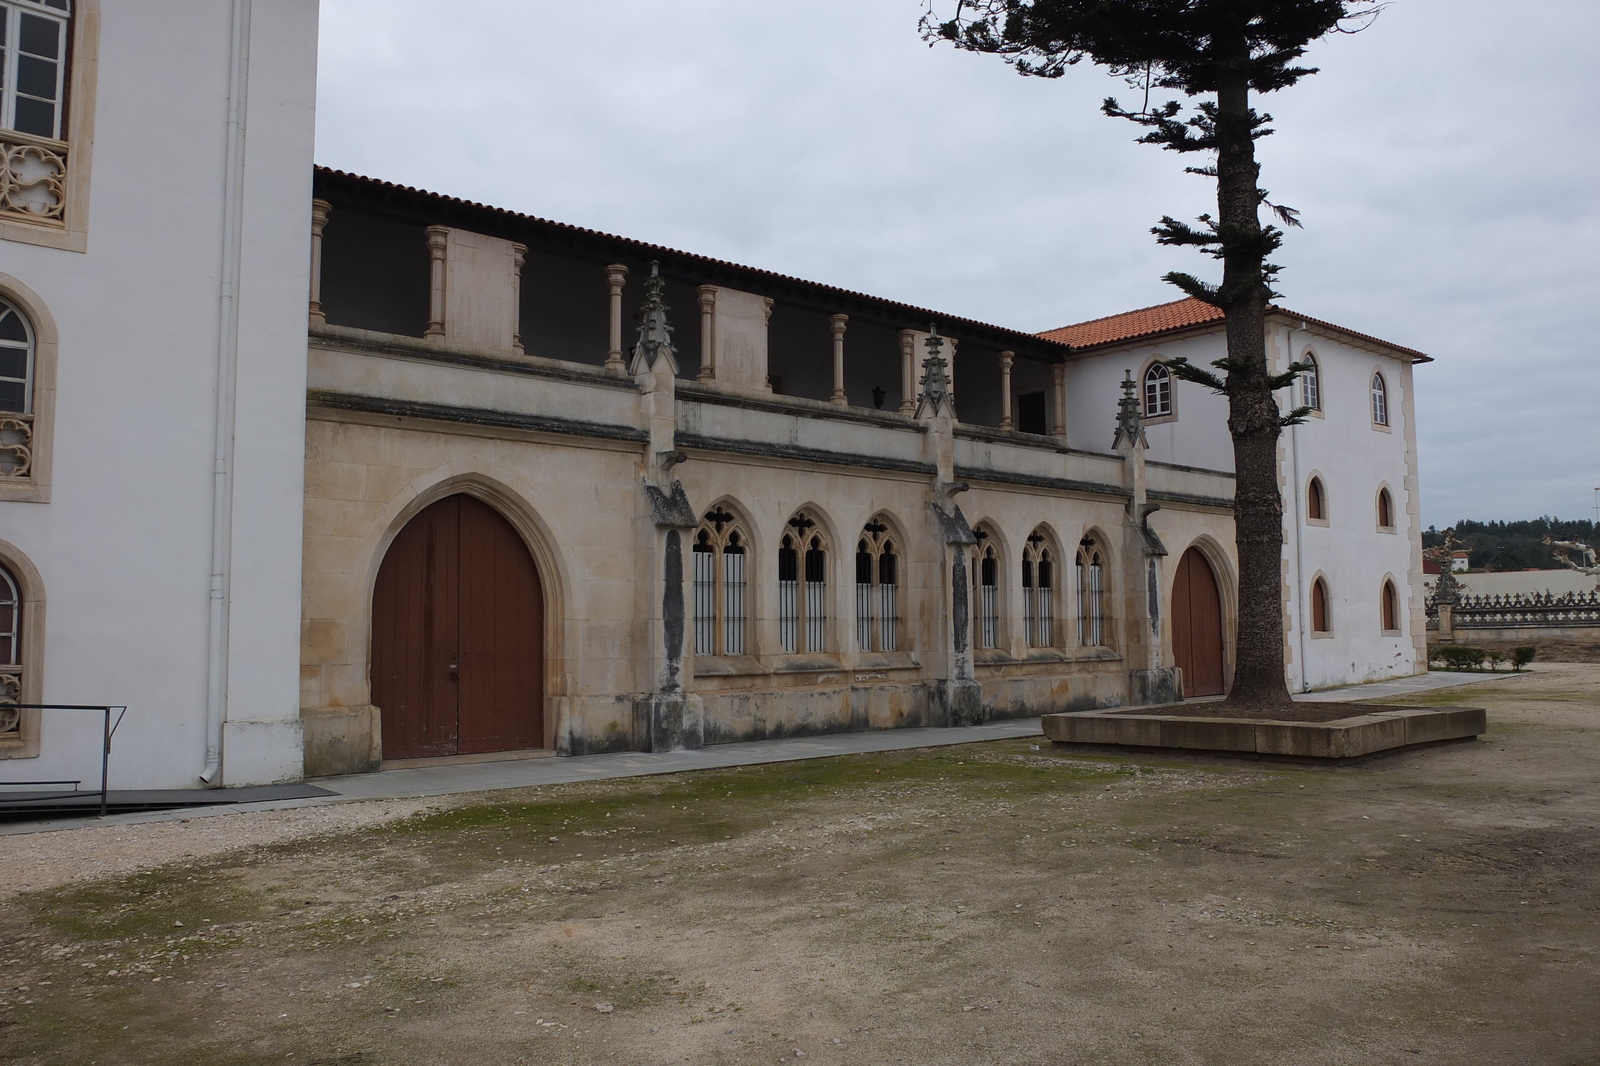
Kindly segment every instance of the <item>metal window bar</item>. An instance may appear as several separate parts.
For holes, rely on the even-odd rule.
[[[779,633],[781,650],[790,653],[798,651],[798,567],[797,552],[791,547],[784,547],[779,550]]]
[[[1099,560],[1094,560],[1089,567],[1090,592],[1089,602],[1090,644],[1101,647],[1104,643],[1104,625],[1102,576],[1103,568]]]
[[[104,817],[108,808],[108,769],[113,737],[127,711],[127,706],[111,705],[61,705],[16,703],[6,705],[18,711],[36,710],[41,711],[71,711],[100,713],[103,717],[99,789],[99,814]],[[72,784],[72,791],[45,793],[25,796],[7,797],[9,803],[42,802],[75,797],[83,793],[77,788],[82,780],[35,780],[0,781],[0,787],[10,787]],[[113,711],[117,715],[113,721]]]
[[[1080,644],[1085,645],[1091,644],[1088,622],[1088,594],[1086,568],[1080,555],[1076,565],[1077,618],[1078,635]]]
[[[1035,615],[1035,625],[1038,641],[1036,646],[1049,647],[1054,645],[1053,624],[1053,584],[1052,563],[1048,560],[1041,560],[1038,565],[1037,572]]]
[[[873,650],[872,584],[873,556],[865,550],[859,550],[856,556],[856,582],[855,587],[856,633],[859,651],[866,652]]]
[[[804,605],[806,652],[818,652],[824,650],[826,630],[826,553],[818,547],[812,547],[805,552],[805,601]]]
[[[879,556],[880,651],[898,651],[897,556],[886,551]]]
[[[723,555],[723,653],[729,655],[745,655],[746,610],[745,605],[746,584],[745,577],[745,554],[742,548],[726,548]]]
[[[1034,582],[1034,568],[1032,560],[1025,557],[1022,563],[1022,580],[1024,623],[1024,633],[1026,642],[1030,647],[1037,646],[1036,623],[1036,600]]]
[[[697,655],[715,655],[715,638],[716,620],[715,615],[716,591],[715,571],[716,553],[708,547],[704,548],[697,545],[693,553],[694,650]]]

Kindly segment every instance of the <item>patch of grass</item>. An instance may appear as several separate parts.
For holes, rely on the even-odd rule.
[[[270,906],[265,894],[246,885],[242,875],[232,870],[171,865],[117,879],[31,894],[22,898],[21,903],[52,930],[71,938],[89,941],[106,941],[202,932],[210,925],[222,925],[263,917]]]

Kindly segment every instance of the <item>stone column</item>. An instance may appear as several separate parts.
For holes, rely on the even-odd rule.
[[[622,293],[629,268],[619,263],[606,266],[605,271],[609,289],[609,334],[608,351],[604,365],[606,369],[621,372],[626,369],[622,351]]]
[[[513,244],[513,291],[516,302],[512,312],[512,347],[519,354],[525,354],[521,333],[521,296],[522,274],[528,248],[521,244]]]
[[[1052,405],[1053,422],[1051,428],[1052,434],[1065,443],[1067,439],[1067,414],[1065,380],[1065,363],[1052,364]]]
[[[324,200],[314,199],[312,203],[312,230],[309,307],[310,326],[315,327],[325,325],[326,320],[321,301],[323,235],[332,205]]]
[[[848,401],[844,386],[844,339],[849,317],[844,314],[835,314],[830,317],[830,326],[832,337],[833,375],[833,386],[830,401],[836,405],[847,406]]]
[[[430,303],[428,324],[424,334],[424,338],[441,339],[445,337],[446,295],[445,291],[446,261],[449,229],[442,226],[429,226],[425,231],[430,260]]]
[[[703,284],[696,289],[700,314],[701,332],[700,364],[696,379],[702,382],[708,382],[716,380],[715,353],[715,312],[717,287]]]
[[[1001,374],[1001,412],[1000,429],[1009,430],[1014,428],[1012,405],[1012,369],[1015,353],[1011,351],[1001,351],[999,355]]]
[[[915,359],[915,330],[902,330],[899,334],[899,340],[902,364],[902,399],[899,412],[910,417],[916,409],[918,395]]]

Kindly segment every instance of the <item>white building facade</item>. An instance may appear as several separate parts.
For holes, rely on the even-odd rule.
[[[258,784],[482,752],[647,750],[825,731],[945,724],[1221,693],[1233,666],[1232,461],[1221,398],[1161,376],[1160,359],[1221,355],[1219,323],[1185,302],[1036,335],[313,167],[316,0],[234,0],[202,9],[170,1],[0,0],[8,31],[0,141],[10,176],[0,208],[0,705],[0,782],[88,779],[99,764],[99,719],[29,704],[128,705],[112,765],[119,789]],[[1412,368],[1424,355],[1282,310],[1273,312],[1268,335],[1275,363],[1316,358],[1310,419],[1283,435],[1286,631],[1292,688],[1315,688],[1416,672],[1424,663]]]

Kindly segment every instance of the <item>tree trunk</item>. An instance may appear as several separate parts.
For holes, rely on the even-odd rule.
[[[1245,709],[1289,704],[1290,700],[1285,678],[1285,638],[1282,592],[1283,529],[1277,446],[1282,418],[1269,382],[1264,324],[1268,290],[1262,277],[1262,255],[1253,238],[1260,233],[1258,179],[1247,82],[1243,72],[1224,66],[1219,82],[1216,126],[1219,224],[1225,238],[1234,233],[1240,240],[1226,241],[1222,287],[1228,357],[1229,429],[1233,440],[1236,476],[1235,516],[1239,579],[1237,649],[1233,684],[1227,702]]]

